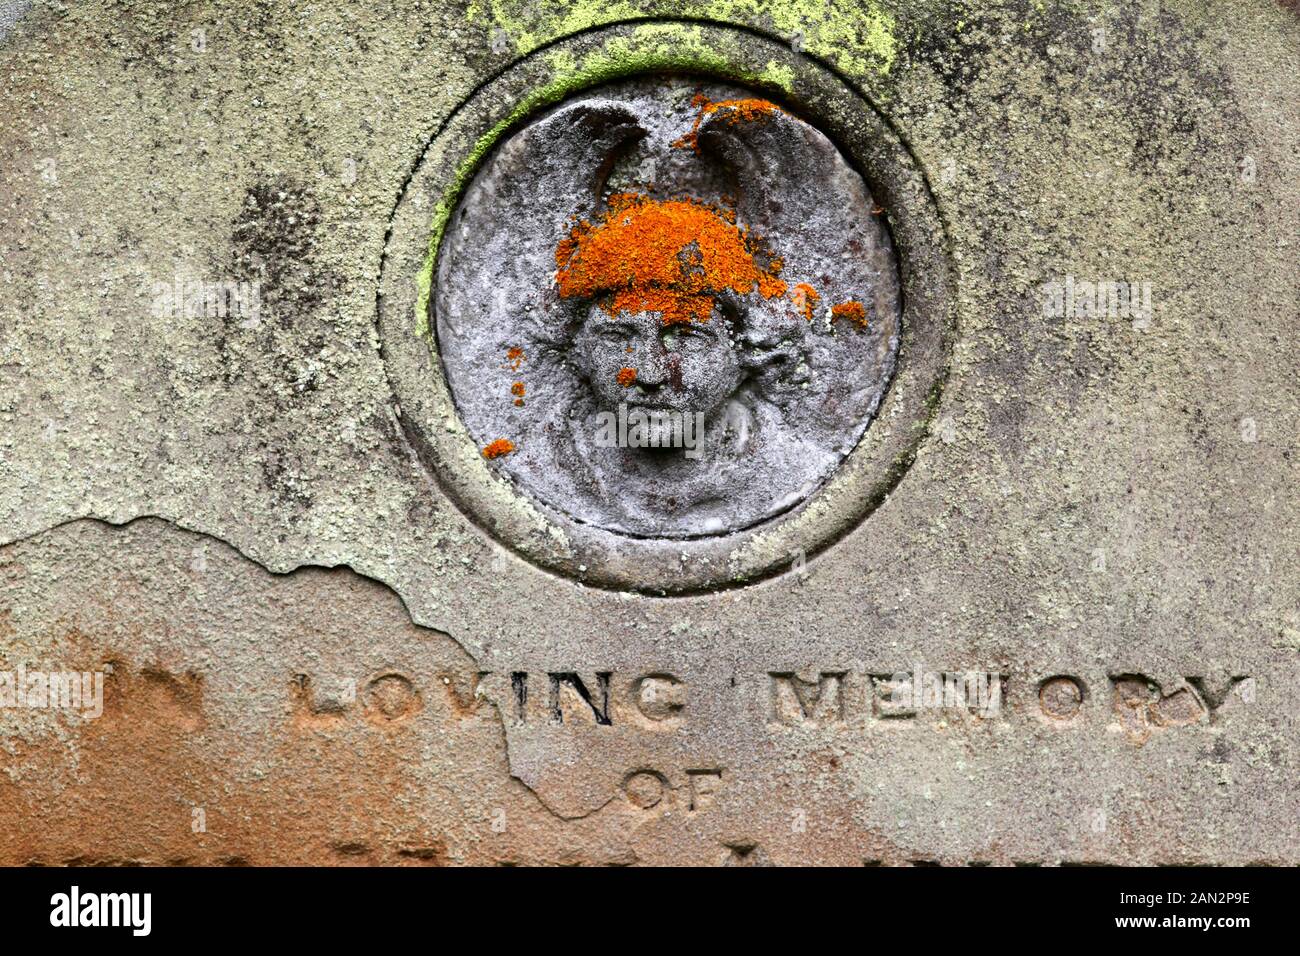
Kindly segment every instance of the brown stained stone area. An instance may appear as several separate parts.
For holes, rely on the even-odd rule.
[[[396,594],[346,568],[308,567],[273,575],[222,543],[149,517],[119,527],[81,520],[0,550],[0,595],[6,606],[0,669],[64,668],[104,674],[102,711],[11,707],[0,713],[9,745],[0,760],[0,862],[16,864],[98,863],[283,864],[726,863],[792,862],[811,852],[824,862],[1069,862],[1026,831],[948,853],[924,853],[906,836],[865,827],[861,812],[870,779],[905,794],[918,785],[893,770],[927,752],[977,747],[1007,774],[1020,762],[1018,746],[994,744],[991,730],[1052,752],[1100,755],[1171,745],[1190,757],[1204,747],[1207,713],[1235,728],[1251,717],[1242,685],[1167,691],[1140,674],[1099,681],[1089,691],[1111,701],[1112,718],[1083,709],[1082,679],[1056,676],[1031,692],[1007,678],[1003,710],[981,715],[953,700],[882,718],[870,705],[882,685],[852,670],[719,675],[681,665],[669,671],[489,670],[465,653],[447,634],[414,624]],[[1128,832],[1125,812],[1112,810],[1111,842],[1088,849],[1089,858],[1144,858],[1150,828]],[[1166,837],[1158,859],[1182,862],[1180,815],[1176,809],[1156,824]],[[791,773],[764,772],[779,757]],[[1273,859],[1262,847],[1250,858]]]

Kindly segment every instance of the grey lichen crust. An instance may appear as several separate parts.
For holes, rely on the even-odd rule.
[[[450,221],[440,258],[434,302],[439,354],[458,410],[481,447],[504,439],[513,450],[496,461],[537,502],[608,530],[650,537],[690,537],[733,532],[780,514],[813,493],[858,441],[887,388],[899,340],[899,278],[888,233],[866,184],[821,131],[749,90],[685,78],[654,77],[611,85],[574,98],[530,123],[501,145],[478,173]],[[766,284],[746,287],[725,270],[728,252],[753,255]],[[569,295],[556,270],[601,268],[596,287]],[[657,258],[682,259],[680,283],[703,295],[688,296],[654,276]],[[673,315],[670,309],[683,301],[700,305],[700,315]],[[594,235],[588,259],[603,254],[615,261],[586,263],[581,241]],[[716,248],[732,237],[736,250]]]

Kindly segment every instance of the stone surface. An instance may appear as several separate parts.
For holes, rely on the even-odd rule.
[[[434,4],[32,3],[0,39],[0,671],[100,673],[104,710],[0,707],[0,858],[3,862],[402,863],[1300,863],[1296,684],[1300,662],[1296,224],[1300,210],[1300,21],[1289,3],[935,3]],[[551,519],[504,479],[441,398],[420,273],[465,188],[501,136],[588,91],[653,69],[696,75],[784,102],[856,160],[894,238],[904,307],[896,371],[874,422],[824,487],[779,529],[721,554],[675,539],[643,561]]]
[[[440,254],[436,300],[438,350],[458,409],[481,447],[504,438],[514,448],[499,466],[543,504],[611,530],[652,537],[719,535],[783,513],[809,496],[854,445],[881,401],[898,345],[898,278],[890,241],[866,186],[825,136],[753,91],[680,79],[625,81],[572,99],[503,142],[480,170],[453,214]],[[579,277],[598,294],[566,295]],[[857,321],[833,316],[835,306],[859,310]],[[560,263],[566,240],[579,246]]]

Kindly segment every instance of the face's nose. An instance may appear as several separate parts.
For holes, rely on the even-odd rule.
[[[657,391],[667,382],[668,374],[666,354],[661,344],[654,340],[643,352],[637,371],[637,385],[647,392]]]
[[[634,343],[637,369],[636,388],[643,394],[653,394],[663,387],[668,379],[667,355],[660,333],[660,321],[656,315],[647,313],[641,316],[642,324]]]

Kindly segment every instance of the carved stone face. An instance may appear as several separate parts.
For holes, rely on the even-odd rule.
[[[583,94],[517,130],[486,160],[452,214],[439,255],[434,313],[438,350],[458,412],[485,457],[521,491],[589,526],[649,539],[699,537],[747,529],[797,505],[825,481],[863,435],[888,385],[899,340],[900,302],[897,268],[887,230],[866,184],[826,136],[779,105],[739,88],[669,76],[627,81]],[[619,411],[649,425],[650,435],[619,424],[615,443],[604,428]],[[695,444],[668,434],[691,422]]]
[[[724,320],[717,313],[708,321],[664,325],[658,314],[646,312],[610,317],[603,308],[593,304],[575,339],[571,358],[589,385],[600,410],[614,411],[621,402],[631,408],[705,414],[705,421],[710,423],[741,382],[741,369]]]

